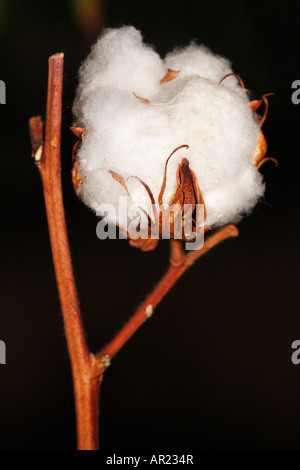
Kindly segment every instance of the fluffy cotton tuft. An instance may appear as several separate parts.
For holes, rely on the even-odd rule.
[[[250,159],[257,145],[260,129],[249,106],[249,101],[236,77],[232,76],[219,83],[224,76],[232,72],[229,60],[212,53],[208,48],[193,43],[186,48],[173,50],[163,61],[152,48],[143,43],[141,33],[132,27],[105,30],[80,69],[80,81],[74,107],[75,125],[87,128],[77,154],[78,170],[84,182],[77,190],[78,194],[89,207],[97,212],[100,205],[107,203],[114,204],[118,209],[119,197],[127,194],[122,185],[112,177],[109,171],[113,171],[125,178],[132,200],[149,211],[150,200],[145,188],[133,176],[137,176],[149,186],[157,203],[162,182],[166,159],[175,148],[184,144],[189,145],[189,150],[181,149],[170,158],[164,202],[169,204],[177,187],[176,172],[179,163],[185,156],[197,177],[206,207],[207,214],[206,225],[219,226],[236,221],[251,210],[264,192],[264,186],[260,175]],[[166,75],[168,68],[180,72],[176,78],[160,85],[160,80]],[[137,97],[146,98],[150,103],[141,102]]]

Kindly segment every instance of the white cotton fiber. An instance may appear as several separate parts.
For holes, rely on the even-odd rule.
[[[106,203],[114,204],[118,209],[120,195],[126,196],[126,191],[120,183],[114,179],[109,171],[113,171],[125,179],[133,201],[149,211],[150,198],[142,184],[130,176],[137,176],[149,186],[157,203],[162,182],[166,159],[175,148],[184,144],[189,145],[189,149],[182,149],[175,153],[169,163],[164,203],[170,203],[177,186],[176,171],[182,159],[187,157],[191,168],[196,174],[206,207],[207,215],[206,224],[210,226],[220,226],[237,220],[250,211],[265,191],[260,174],[249,159],[257,146],[260,129],[249,106],[248,96],[244,93],[237,78],[233,76],[227,78],[219,85],[220,80],[232,71],[228,60],[215,55],[207,48],[193,43],[184,49],[177,49],[166,56],[165,61],[150,47],[143,44],[141,33],[131,26],[106,30],[95,45],[80,70],[80,82],[74,106],[75,125],[85,127],[86,131],[77,154],[78,170],[84,182],[76,191],[88,206],[97,212],[100,205]],[[160,83],[169,68],[180,73],[171,81]],[[144,102],[137,97],[146,99],[151,102]]]
[[[190,78],[193,76],[209,79],[217,83],[228,74],[232,73],[231,65],[229,60],[214,54],[212,54],[211,50],[202,45],[198,45],[192,42],[189,46],[183,49],[176,49],[167,55],[164,61],[167,67],[173,70],[180,70],[180,76]],[[241,91],[238,81],[233,77],[228,77],[223,85],[236,91]]]

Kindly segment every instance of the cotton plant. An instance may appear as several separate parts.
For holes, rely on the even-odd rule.
[[[81,139],[81,145],[76,150],[76,161],[73,172],[73,180],[77,193],[87,205],[99,215],[104,216],[102,208],[111,203],[115,206],[116,217],[110,221],[123,227],[128,225],[130,216],[119,209],[120,196],[126,196],[146,213],[153,215],[150,205],[154,203],[172,204],[179,186],[183,186],[189,175],[194,175],[190,190],[201,195],[193,201],[204,206],[205,228],[217,228],[230,222],[235,223],[244,215],[249,213],[264,193],[265,186],[261,175],[256,167],[266,153],[266,146],[261,129],[261,123],[256,111],[261,104],[259,100],[251,101],[242,81],[233,73],[229,60],[212,53],[208,48],[193,43],[182,49],[175,49],[163,59],[149,46],[144,43],[140,32],[133,27],[124,27],[119,29],[108,29],[99,39],[80,69],[80,81],[73,109],[75,118],[74,131]],[[189,170],[185,179],[178,175],[183,161],[188,163]],[[143,249],[153,249],[157,243],[139,243],[131,243]],[[141,217],[142,230],[146,229],[147,219]],[[188,198],[182,196],[181,203]]]
[[[170,265],[165,275],[115,337],[95,355],[89,350],[84,333],[74,279],[66,229],[60,176],[60,137],[62,96],[63,54],[56,54],[49,59],[48,100],[45,132],[41,116],[30,118],[32,154],[39,169],[43,184],[54,263],[73,377],[77,422],[78,449],[87,450],[98,449],[98,421],[99,407],[98,396],[104,373],[114,357],[146,320],[152,316],[158,304],[188,268],[200,257],[223,240],[238,235],[237,228],[233,224],[249,213],[264,194],[265,185],[258,169],[265,161],[274,159],[266,156],[267,146],[262,130],[268,108],[268,94],[253,100],[240,77],[234,73],[228,60],[215,54],[206,47],[193,43],[182,49],[176,48],[162,60],[152,47],[143,43],[142,34],[133,27],[105,30],[79,70],[79,84],[74,105],[74,123],[72,130],[78,138],[74,146],[72,178],[76,192],[83,202],[99,216],[105,218],[107,206],[114,207],[107,220],[128,237],[131,245],[148,252],[155,248],[160,238],[170,238]],[[119,202],[125,199],[140,211],[135,233],[128,229],[135,215]],[[183,229],[187,215],[191,219],[190,238]],[[203,244],[194,249],[193,241],[205,233]],[[187,242],[184,251],[182,240]]]

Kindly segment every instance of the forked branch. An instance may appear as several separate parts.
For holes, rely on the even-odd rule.
[[[61,140],[61,116],[62,102],[63,54],[54,54],[49,60],[48,94],[45,133],[44,137],[42,118],[38,116],[30,119],[29,126],[32,149],[32,154],[39,169],[42,181],[55,271],[73,377],[76,410],[78,445],[79,450],[91,450],[98,449],[99,443],[98,429],[99,413],[99,392],[104,370],[108,367],[110,361],[140,327],[153,313],[154,309],[183,274],[197,259],[226,238],[237,236],[238,232],[235,226],[228,225],[208,238],[201,249],[185,254],[179,241],[171,241],[171,256],[169,269],[159,283],[113,340],[96,357],[89,351],[85,338],[76,290],[71,260],[66,227],[61,182],[61,158],[60,154]]]

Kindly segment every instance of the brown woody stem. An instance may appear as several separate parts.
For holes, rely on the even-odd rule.
[[[170,264],[174,266],[176,266],[182,263],[183,261],[184,255],[185,257],[184,252],[181,241],[174,239],[173,238],[170,242],[171,251],[170,256]]]
[[[37,162],[42,180],[44,193],[53,259],[62,312],[73,377],[77,420],[78,449],[95,450],[98,446],[98,393],[101,381],[102,375],[94,356],[89,353],[86,343],[80,313],[73,273],[66,227],[62,193],[60,152],[61,134],[62,84],[64,54],[54,54],[49,60],[48,94],[45,139],[41,160]],[[39,117],[35,117],[29,121],[31,139],[34,153],[38,142],[42,140],[42,130]]]

